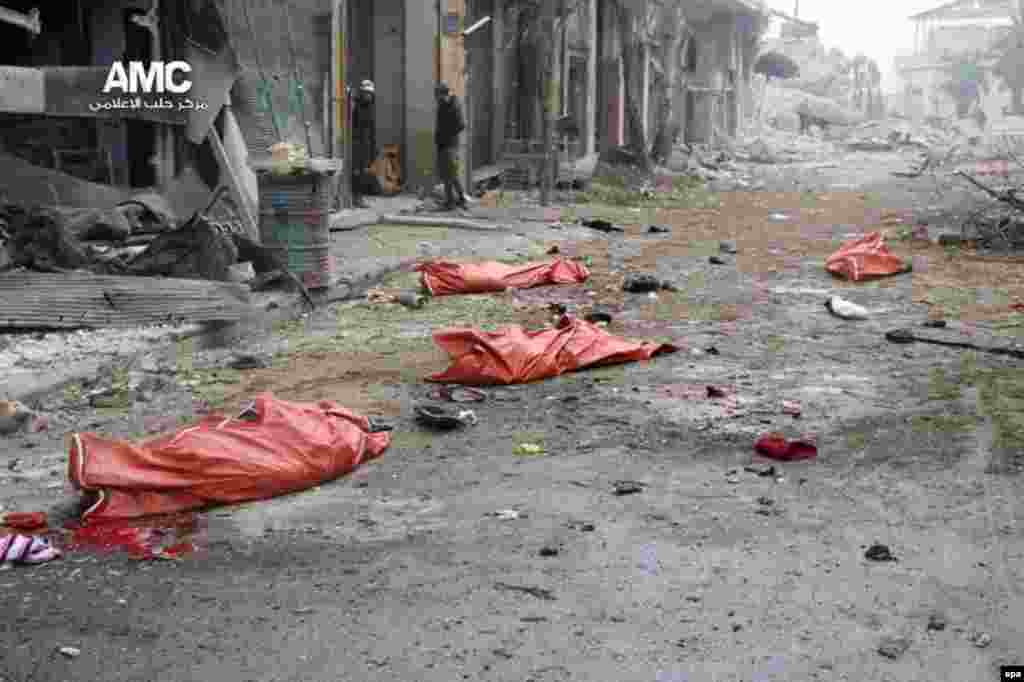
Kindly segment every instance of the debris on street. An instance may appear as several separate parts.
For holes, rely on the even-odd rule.
[[[82,521],[114,520],[185,511],[213,505],[263,499],[300,491],[339,477],[382,455],[391,441],[388,432],[371,433],[369,421],[328,400],[313,404],[282,401],[269,394],[260,394],[246,411],[234,418],[211,414],[188,428],[136,444],[88,433],[75,433],[68,436],[69,475],[72,484],[92,504],[82,515]]]
[[[896,560],[888,546],[881,544],[874,544],[865,551],[865,558],[871,561],[880,562],[887,562],[896,561]]]
[[[634,481],[618,481],[613,484],[613,493],[617,496],[624,496],[643,492],[646,487],[646,484]]]
[[[454,410],[440,405],[417,405],[414,410],[418,422],[439,429],[449,430],[477,423],[477,417],[472,410]]]
[[[23,271],[12,271],[0,275],[0,328],[67,329],[112,327],[136,327],[148,325],[188,322],[238,321],[250,311],[248,288],[238,284],[191,279],[184,279],[102,276],[84,273],[48,274]]]
[[[909,266],[889,251],[881,232],[872,232],[860,238],[847,242],[826,260],[826,269],[833,274],[857,282],[869,278],[887,276],[909,272]]]
[[[517,592],[538,598],[542,600],[549,601],[556,600],[554,593],[550,590],[533,586],[528,586],[514,585],[500,582],[495,584],[495,588],[501,591],[506,591]]]
[[[433,296],[491,293],[504,291],[508,289],[524,289],[541,286],[563,284],[577,284],[585,282],[590,274],[585,265],[577,261],[560,258],[548,263],[530,263],[522,265],[511,265],[495,262],[464,264],[445,262],[432,262],[419,265],[416,269],[422,273],[422,283]]]
[[[887,658],[895,660],[901,657],[910,647],[910,641],[904,638],[895,638],[889,637],[882,640],[878,647],[878,653]]]
[[[677,352],[678,348],[670,344],[634,343],[614,336],[588,322],[566,316],[553,328],[529,332],[518,326],[511,326],[496,332],[486,332],[474,329],[448,329],[434,333],[434,342],[453,359],[452,365],[444,372],[430,376],[428,381],[472,385],[493,385],[529,383],[592,367],[649,360],[658,355]]]
[[[606,220],[600,219],[584,219],[579,222],[580,224],[586,227],[599,231],[607,233],[624,233],[624,228],[617,226]]]
[[[811,459],[817,456],[817,447],[812,443],[806,440],[798,440],[788,441],[783,434],[773,432],[762,436],[755,442],[755,450],[760,454],[768,458],[785,461],[797,461]]]
[[[869,311],[865,308],[852,302],[837,296],[830,296],[825,303],[825,308],[833,315],[839,318],[847,320],[864,320],[870,317]]]
[[[61,551],[51,545],[50,541],[44,537],[15,533],[17,534],[0,535],[0,563],[8,563],[16,565],[36,565],[46,563],[62,556]]]
[[[9,512],[0,516],[0,526],[10,528],[15,530],[32,532],[47,528],[48,524],[47,514],[44,512]]]

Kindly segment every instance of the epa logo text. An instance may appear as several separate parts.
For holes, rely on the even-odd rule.
[[[1001,669],[1001,673],[1000,680],[1004,681],[1017,680],[1024,680],[1024,666],[1003,666]]]

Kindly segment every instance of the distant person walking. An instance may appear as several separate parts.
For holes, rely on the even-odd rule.
[[[466,126],[464,117],[460,103],[451,93],[446,83],[438,83],[436,90],[438,104],[435,134],[435,142],[440,173],[444,185],[445,197],[445,210],[452,210],[457,207],[464,209],[468,206],[464,190],[458,178],[458,153],[459,139]]]
[[[363,197],[367,192],[367,188],[370,178],[368,169],[377,157],[375,111],[375,86],[371,80],[363,80],[354,101],[352,130],[353,136],[352,160],[353,180],[353,201],[356,208],[367,208]]]

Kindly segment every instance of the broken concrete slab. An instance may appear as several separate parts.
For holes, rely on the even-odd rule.
[[[0,152],[0,165],[5,170],[0,176],[0,194],[10,197],[16,197],[19,202],[29,205],[55,205],[73,207],[106,209],[130,198],[132,192],[105,185],[86,181],[65,173],[37,166],[15,156]]]
[[[132,327],[156,324],[241,320],[250,310],[250,291],[242,285],[186,279],[101,276],[83,272],[56,274],[21,271],[0,274],[0,328],[61,329],[114,327]]]

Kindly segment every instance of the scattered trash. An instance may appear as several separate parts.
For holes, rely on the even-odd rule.
[[[717,387],[715,386],[709,385],[706,387],[707,397],[710,398],[727,398],[729,395],[729,393],[723,389]]]
[[[17,530],[30,532],[46,528],[49,524],[46,512],[9,512],[0,519],[0,526],[5,526]]]
[[[568,524],[570,529],[577,530],[583,532],[592,532],[596,530],[596,527],[594,523],[588,522],[573,521]]]
[[[624,233],[625,230],[621,227],[616,226],[606,220],[600,219],[594,219],[590,220],[584,219],[579,222],[580,224],[586,227],[608,233],[614,232],[619,233]]]
[[[434,342],[453,358],[453,364],[445,372],[428,377],[429,381],[440,383],[457,383],[465,385],[486,385],[527,383],[598,365],[606,365],[648,360],[658,355],[676,352],[678,348],[669,344],[635,343],[617,337],[584,320],[563,317],[555,328],[529,332],[518,326],[510,326],[495,332],[486,332],[475,329],[448,329],[434,333]]]
[[[442,406],[432,405],[419,405],[413,409],[418,422],[439,429],[449,430],[476,424],[478,419],[472,410],[454,410]]]
[[[395,301],[407,308],[414,309],[422,309],[426,302],[426,298],[418,293],[412,292],[402,292],[395,297]]]
[[[780,433],[770,433],[762,436],[755,442],[755,450],[763,456],[784,461],[797,461],[815,458],[817,454],[817,449],[815,445],[802,439],[790,442]]]
[[[772,465],[766,468],[760,469],[750,466],[744,467],[744,471],[750,473],[754,473],[761,477],[776,477],[776,466]]]
[[[908,272],[912,269],[899,258],[891,253],[885,244],[884,237],[881,232],[874,232],[844,244],[826,260],[826,271],[853,281],[861,281],[867,278],[893,275]]]
[[[787,214],[779,213],[773,213],[769,215],[769,220],[773,222],[784,222],[789,220],[791,218]]]
[[[923,326],[927,328],[947,328],[947,320],[929,320],[923,323],[922,327]]]
[[[652,275],[644,274],[639,275],[630,275],[626,277],[623,283],[623,291],[631,293],[641,293],[656,292],[662,289],[662,281]]]
[[[709,263],[715,265],[727,265],[728,261],[718,256],[710,256],[709,259]]]
[[[560,258],[548,263],[533,263],[514,265],[495,262],[472,264],[461,264],[441,261],[422,264],[415,268],[421,273],[422,282],[431,295],[436,296],[501,292],[510,289],[525,289],[539,286],[583,283],[589,278],[590,272],[583,263],[573,260]]]
[[[653,234],[665,234],[671,232],[671,228],[665,226],[657,225],[650,225],[648,229],[648,233]]]
[[[0,564],[7,563],[18,565],[36,565],[48,562],[62,556],[61,551],[52,546],[48,539],[41,537],[22,534],[0,535]]]
[[[436,400],[445,400],[457,403],[477,403],[486,401],[488,395],[481,390],[455,385],[439,387],[431,393],[431,397]]]
[[[874,544],[865,551],[865,558],[871,561],[880,562],[889,562],[896,561],[896,558],[893,556],[889,547],[882,544]]]
[[[12,435],[27,428],[34,414],[34,412],[18,401],[0,401],[0,435]]]
[[[947,622],[944,616],[940,614],[930,614],[926,630],[933,631],[943,631],[947,626]]]
[[[1013,348],[996,348],[979,346],[974,343],[950,341],[919,336],[907,329],[897,329],[886,332],[885,337],[889,342],[899,344],[910,344],[916,342],[926,343],[954,348],[973,350],[997,355],[1008,356],[1024,360],[1024,350]]]
[[[246,354],[237,354],[229,363],[229,367],[233,369],[242,371],[256,369],[264,369],[270,367],[269,362],[264,359],[254,355]]]
[[[909,640],[902,638],[893,638],[889,637],[882,640],[877,649],[878,653],[887,658],[895,660],[903,655],[909,648],[910,644]]]
[[[525,586],[513,585],[500,582],[495,584],[495,588],[502,591],[511,591],[523,593],[541,599],[551,601],[555,600],[556,598],[551,590],[532,586]]]
[[[518,520],[521,516],[520,512],[516,510],[501,510],[490,513],[489,516],[493,516],[499,520],[504,521]]]
[[[538,553],[540,557],[554,557],[559,555],[560,551],[559,549],[555,547],[545,546],[540,549]]]
[[[644,491],[646,484],[633,481],[619,481],[614,483],[613,491],[616,496],[622,496],[640,493]]]
[[[63,647],[59,647],[58,652],[62,655],[69,658],[75,658],[81,655],[81,649],[74,647],[70,647],[67,646]]]
[[[866,308],[836,296],[831,296],[824,304],[826,309],[833,315],[842,319],[849,320],[863,320],[868,318],[870,314]]]
[[[797,418],[801,416],[802,410],[800,403],[796,401],[783,400],[783,413]]]
[[[236,418],[211,413],[187,428],[136,444],[91,433],[68,434],[69,477],[74,488],[83,492],[93,504],[83,515],[83,520],[122,519],[184,511],[216,504],[232,504],[298,492],[339,477],[382,455],[391,442],[387,432],[371,433],[369,420],[325,399],[316,403],[286,402],[266,393],[258,395],[248,408]]]
[[[557,245],[553,245],[546,251],[547,255],[556,255],[560,253],[560,247]]]
[[[974,635],[971,640],[975,647],[980,648],[987,648],[992,642],[992,637],[990,634],[982,632]]]
[[[613,319],[612,315],[603,311],[592,311],[586,315],[584,319],[588,322],[594,324],[610,324]]]
[[[703,350],[704,352],[710,355],[715,356],[719,356],[720,352],[715,346],[711,346]]]
[[[736,243],[730,240],[724,240],[720,241],[719,248],[720,252],[726,254],[735,255],[738,253],[738,249]]]

